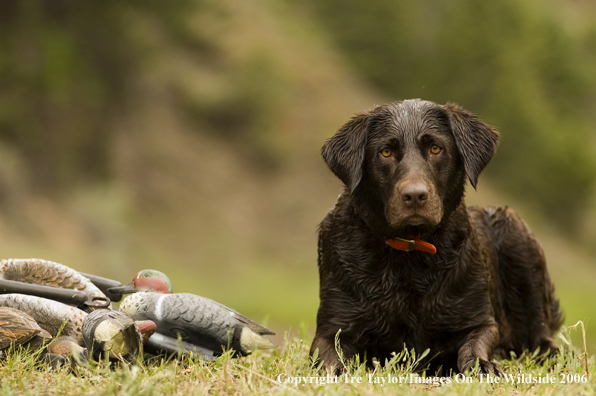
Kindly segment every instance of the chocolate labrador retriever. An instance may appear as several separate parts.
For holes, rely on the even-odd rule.
[[[348,358],[358,355],[369,362],[374,356],[383,362],[395,352],[413,348],[419,353],[430,347],[428,367],[438,373],[464,372],[478,363],[482,373],[503,374],[491,357],[509,357],[509,350],[521,354],[524,350],[557,351],[552,335],[561,325],[562,319],[541,246],[522,219],[511,209],[499,207],[466,207],[463,197],[467,177],[475,188],[480,173],[494,154],[499,136],[497,131],[457,105],[441,105],[421,100],[407,100],[387,104],[355,116],[324,144],[322,155],[328,166],[346,186],[337,203],[320,225],[319,241],[320,303],[311,355],[317,350],[325,368],[343,371],[334,342],[337,334],[343,355]]]

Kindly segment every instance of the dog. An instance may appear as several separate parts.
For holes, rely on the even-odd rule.
[[[552,337],[562,324],[562,317],[541,246],[524,221],[511,209],[504,207],[466,207],[464,200],[466,179],[475,189],[479,175],[494,155],[499,139],[497,130],[456,104],[439,105],[433,102],[416,99],[389,103],[356,115],[323,145],[322,155],[329,168],[346,185],[336,204],[319,226],[318,257],[320,296],[316,331],[310,353],[322,361],[322,369],[344,371],[335,346],[336,336],[345,360],[358,355],[370,365],[373,357],[382,362],[406,348],[421,352],[431,348],[425,367],[438,373],[465,372],[478,364],[481,373],[503,375],[503,370],[492,359],[509,357],[511,351],[520,354],[525,350],[555,353],[557,349]]]

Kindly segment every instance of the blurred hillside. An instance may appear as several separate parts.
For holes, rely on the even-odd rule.
[[[248,2],[192,2],[172,13],[157,3],[124,4],[114,1],[99,10],[88,4],[72,2],[27,2],[1,5],[3,37],[10,37],[2,51],[0,100],[5,111],[0,118],[3,160],[0,165],[1,204],[0,249],[3,257],[42,257],[124,281],[141,268],[159,268],[173,277],[176,290],[205,294],[258,318],[271,314],[275,321],[297,327],[302,317],[312,324],[318,299],[316,260],[316,228],[342,187],[328,172],[318,153],[323,141],[352,114],[375,102],[374,97],[342,64],[338,56],[312,34],[307,21],[293,17],[290,10]],[[52,62],[64,62],[63,84],[54,83],[56,67]],[[291,285],[300,298],[287,292]],[[97,39],[97,49],[89,47]]]
[[[517,198],[534,200],[537,209],[570,232],[582,236],[586,205],[594,202],[594,182],[596,175],[596,158],[593,154],[596,137],[594,132],[596,93],[596,51],[593,19],[582,21],[576,17],[567,21],[561,16],[563,10],[558,3],[528,0],[522,2],[506,0],[483,2],[468,0],[443,1],[437,0],[392,2],[383,0],[372,0],[368,2],[336,0],[322,2],[314,0],[312,4],[330,37],[344,52],[358,73],[387,95],[400,98],[423,97],[441,103],[454,101],[482,116],[484,120],[497,126],[503,135],[499,151],[488,172],[499,188]]]
[[[522,212],[543,241],[570,325],[596,314],[586,303],[596,297],[589,283],[596,273],[594,262],[596,232],[595,99],[596,25],[590,3],[544,3],[503,1],[490,3],[423,1],[318,2],[205,0],[182,0],[172,5],[155,1],[103,1],[101,7],[88,2],[24,0],[0,3],[0,252],[2,257],[40,257],[61,262],[80,270],[127,281],[141,268],[159,268],[172,277],[176,291],[201,294],[230,305],[259,321],[266,317],[279,334],[305,320],[313,331],[318,298],[316,259],[316,227],[342,189],[319,157],[320,146],[354,113],[387,101],[412,97],[460,103],[500,129],[503,137],[499,152],[480,181],[478,193],[469,192],[470,203],[509,204]]]

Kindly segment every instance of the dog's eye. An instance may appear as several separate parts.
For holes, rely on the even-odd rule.
[[[432,145],[430,149],[431,154],[435,154],[433,155],[439,154],[442,150],[442,148],[436,145]]]
[[[387,148],[384,149],[380,151],[382,152],[380,152],[382,156],[388,158],[386,157],[390,157],[393,154],[391,150]]]

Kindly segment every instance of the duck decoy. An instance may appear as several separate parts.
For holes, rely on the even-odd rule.
[[[73,305],[80,305],[90,309],[109,307],[110,301],[101,290],[88,279],[72,269],[62,264],[42,259],[5,259],[0,262],[0,280],[6,280],[7,282],[0,283],[0,287],[9,292],[16,292],[45,297]],[[73,289],[70,301],[68,295],[68,289]],[[16,284],[8,281],[16,281],[23,283],[23,285]],[[53,290],[42,286],[49,286],[57,290]],[[28,287],[24,284],[35,284]]]
[[[66,350],[64,350],[65,343],[60,340],[50,343],[52,339],[52,335],[40,327],[35,320],[24,312],[17,309],[6,307],[0,307],[0,357],[4,357],[6,349],[10,346],[22,345],[31,350],[35,350],[42,346],[47,346],[46,350],[39,355],[38,359],[49,364],[54,370],[67,363],[67,358],[54,352],[61,350],[65,356],[70,356],[72,352],[70,348],[70,344],[66,344]]]
[[[43,330],[31,316],[20,310],[8,307],[0,307],[0,351],[12,346],[22,345],[31,341],[36,337],[38,337],[48,342],[52,337],[47,331]]]
[[[56,350],[56,344],[60,345],[60,340],[50,344],[52,337],[47,331],[43,330],[31,316],[22,311],[8,307],[0,307],[0,357],[4,357],[5,352],[8,347],[22,345],[26,347],[30,350],[34,350],[49,344],[52,348],[49,348],[38,356],[38,359],[47,362],[54,370],[67,362],[64,356],[51,352]],[[70,355],[70,351],[66,352]]]
[[[104,308],[109,305],[106,301],[94,299],[86,293],[80,290],[66,289],[36,284],[32,284],[9,280],[0,279],[0,294],[5,294],[16,293],[42,297],[77,307],[82,310],[90,310],[96,308]]]
[[[272,331],[232,309],[208,298],[188,293],[180,293],[170,294],[172,290],[171,283],[168,277],[160,271],[152,270],[143,270],[138,273],[128,285],[109,289],[113,293],[133,293],[125,298],[120,304],[120,310],[136,320],[151,320],[155,322],[157,327],[156,333],[172,337],[213,352],[215,354],[222,354],[222,348],[231,348],[235,350],[237,355],[243,356],[249,354],[256,349],[266,349],[275,348],[274,344],[262,335],[274,335]]]
[[[80,360],[86,360],[86,351],[82,335],[82,325],[87,313],[77,308],[55,301],[40,297],[20,294],[5,294],[0,296],[0,307],[9,307],[23,312],[32,317],[39,326],[53,337],[55,337],[60,334],[54,342],[48,346],[49,352],[59,354],[66,357],[75,356]]]
[[[84,319],[82,327],[83,339],[88,349],[92,354],[94,358],[99,359],[107,354],[108,357],[119,360],[131,360],[137,357],[142,350],[140,345],[145,335],[148,337],[155,331],[156,325],[151,321],[145,321],[136,323],[131,317],[122,312],[104,309],[102,310],[96,310],[91,313]]]

